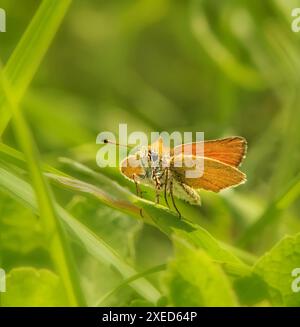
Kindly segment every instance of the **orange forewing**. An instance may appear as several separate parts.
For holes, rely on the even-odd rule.
[[[136,157],[134,156],[130,156],[126,158],[121,162],[121,166],[120,168],[123,175],[132,180],[134,179],[134,176],[138,176],[143,174],[144,170],[140,165],[133,164],[133,162],[136,163]]]
[[[214,159],[229,165],[236,167],[238,167],[245,156],[247,148],[247,143],[245,139],[237,136],[238,137],[230,137],[222,139],[204,141],[204,152],[203,156],[209,158]],[[188,153],[192,155],[196,155],[196,143],[187,143],[174,147],[173,151],[174,157],[181,154]]]
[[[204,171],[202,176],[198,178],[186,178],[186,171],[192,168],[183,167],[176,167],[176,160],[182,160],[182,156],[177,156],[172,159],[171,166],[171,170],[176,176],[175,178],[181,182],[195,189],[203,189],[218,192],[223,189],[234,186],[236,186],[246,181],[246,175],[236,168],[232,166],[217,160],[209,158],[203,158],[204,167]],[[193,158],[196,160],[196,157]]]

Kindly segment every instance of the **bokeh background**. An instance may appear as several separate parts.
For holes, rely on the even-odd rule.
[[[248,141],[248,154],[241,169],[248,175],[248,183],[235,189],[217,194],[201,191],[202,207],[194,207],[180,202],[179,206],[187,219],[203,227],[215,238],[258,256],[263,254],[285,235],[300,232],[299,208],[300,124],[299,104],[300,34],[291,31],[291,9],[300,5],[298,1],[276,0],[257,1],[145,0],[84,1],[74,0],[59,30],[20,105],[32,131],[43,161],[50,165],[96,185],[95,178],[80,173],[61,161],[61,157],[72,158],[134,192],[134,187],[114,169],[101,169],[96,166],[96,135],[105,130],[117,133],[119,123],[127,123],[129,131],[204,131],[207,140],[234,135],[244,136]],[[141,271],[166,263],[173,255],[172,241],[158,229],[106,205],[91,197],[54,185],[55,200],[109,245],[123,260]],[[0,192],[0,265],[8,272],[17,267],[31,267],[35,269],[53,269],[40,219],[1,187]],[[123,281],[118,271],[96,260],[74,239],[70,239],[88,304],[93,305]],[[7,62],[37,10],[41,2],[36,0],[0,0],[0,7],[5,8],[7,15],[7,33],[0,33],[0,54],[3,65]],[[107,299],[106,305],[131,305],[140,303],[140,298],[132,288],[126,285]],[[17,288],[15,302],[6,299],[8,305],[56,305],[55,300],[44,303],[40,295],[26,301]],[[1,139],[6,145],[21,150],[10,123]],[[148,275],[150,282],[160,290],[164,272]],[[14,169],[15,173],[25,176],[25,172]],[[152,200],[151,189],[145,197]],[[27,271],[34,284],[35,277]]]

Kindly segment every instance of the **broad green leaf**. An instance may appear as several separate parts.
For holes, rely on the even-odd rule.
[[[231,285],[226,275],[220,266],[212,261],[210,257],[202,250],[194,247],[184,240],[175,236],[174,238],[175,254],[175,258],[171,260],[168,265],[164,281],[170,305],[175,306],[233,306],[237,305],[236,299]]]
[[[300,306],[300,298],[299,293],[293,292],[292,287],[292,283],[297,278],[292,276],[292,271],[296,268],[300,268],[300,233],[294,236],[285,237],[258,261],[254,268],[254,272],[258,275],[268,284],[270,295],[273,301],[274,305]]]
[[[42,306],[40,307],[57,306],[65,306],[69,304],[60,279],[57,275],[50,271],[45,269],[38,270],[30,267],[22,267],[20,268],[16,268],[9,272],[6,281],[6,292],[2,294],[1,301],[4,307],[35,307]]]
[[[178,219],[178,216],[171,213],[165,208],[160,206],[151,205],[147,202],[143,200],[138,200],[145,213],[149,214],[151,218],[158,228],[170,237],[175,233],[179,234],[183,238],[195,247],[203,249],[212,259],[224,265],[224,268],[227,272],[232,274],[243,275],[247,273],[249,269],[247,265],[236,256],[233,248],[218,241],[210,235],[210,233],[198,225],[192,223],[184,219]],[[245,253],[240,253],[236,251],[242,258]]]
[[[264,306],[269,305],[269,301],[268,286],[266,282],[259,276],[251,271],[249,274],[234,280],[234,288],[238,297],[239,301],[241,305],[254,306],[261,305],[262,302]]]
[[[196,246],[205,249],[214,260],[219,261],[224,264],[224,267],[231,273],[246,274],[248,266],[239,259],[232,253],[220,242],[214,239],[208,232],[197,225],[191,223],[185,219],[179,219],[177,215],[172,212],[165,207],[137,197],[133,195],[131,196],[132,202],[121,200],[114,198],[112,193],[109,194],[96,186],[74,178],[62,176],[50,173],[47,176],[64,186],[74,190],[89,194],[95,197],[103,203],[111,207],[119,210],[123,212],[134,216],[139,219],[143,218],[143,221],[159,228],[162,232],[171,237],[173,233],[179,230],[183,232],[185,238],[190,242]],[[242,252],[237,251],[240,256]],[[142,213],[143,217],[141,217],[141,209]]]

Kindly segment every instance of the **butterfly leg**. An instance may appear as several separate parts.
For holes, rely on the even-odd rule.
[[[135,184],[136,188],[136,192],[137,196],[142,198],[142,192],[140,188],[139,184],[137,180],[137,177],[134,173],[133,178],[133,180]],[[140,208],[140,214],[142,218],[144,217],[143,214],[142,208]]]
[[[152,179],[153,179],[155,183],[156,197],[155,203],[158,204],[159,204],[160,200],[160,194],[161,186],[161,182],[158,176],[155,172],[153,172]]]
[[[160,194],[158,189],[156,189],[156,199],[155,203],[158,204],[160,203]]]
[[[136,192],[137,196],[141,197],[141,193],[142,193],[140,188],[139,183],[138,183],[136,174],[133,174],[133,180],[135,184],[136,190]]]
[[[179,210],[176,205],[174,198],[173,191],[173,181],[171,178],[170,185],[170,194],[172,202],[172,203],[175,209],[179,216],[179,218],[181,218],[181,214]]]
[[[167,168],[165,171],[166,176],[165,174],[165,178],[164,193],[164,198],[166,203],[168,207],[169,209],[170,207],[170,206],[168,202],[167,194],[167,190],[169,178],[169,171]]]

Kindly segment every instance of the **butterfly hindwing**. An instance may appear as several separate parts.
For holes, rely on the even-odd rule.
[[[175,178],[179,181],[195,189],[203,189],[218,192],[223,189],[230,187],[236,186],[245,182],[246,180],[246,175],[235,167],[217,160],[209,158],[203,157],[202,158],[193,156],[188,157],[184,156],[177,156],[172,159],[170,168]],[[202,176],[198,177],[192,178],[187,177],[187,172],[192,171],[196,167],[186,166],[184,162],[190,159],[195,160],[193,161],[198,162],[202,161],[203,167],[203,172]],[[179,161],[183,162],[182,163],[182,167],[178,167],[180,166]]]

